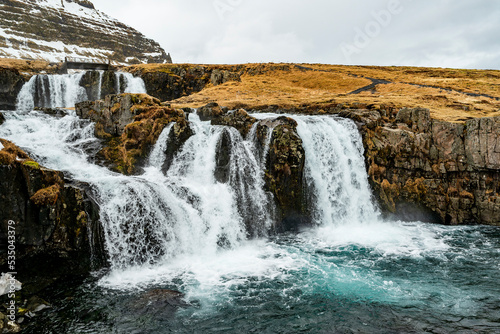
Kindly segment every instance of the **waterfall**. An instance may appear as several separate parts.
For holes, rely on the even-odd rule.
[[[80,72],[73,74],[49,75],[41,74],[32,76],[28,82],[24,84],[17,98],[17,110],[22,111],[28,111],[32,110],[36,107],[57,108],[72,108],[76,103],[84,101],[92,97],[87,95],[85,88],[79,85],[86,72]],[[135,77],[129,73],[119,73],[115,73],[116,83],[114,88],[116,93],[146,93],[146,89],[143,80],[139,77]],[[103,98],[102,93],[103,75],[103,71],[99,71],[99,77],[95,89],[97,93],[97,98]],[[123,88],[120,82],[123,81]]]
[[[27,111],[31,110],[35,107],[42,107],[55,108],[60,107],[64,108],[69,107],[74,107],[75,103],[83,101],[87,99],[87,95],[84,88],[79,85],[81,79],[84,74],[83,72],[75,74],[51,75],[42,74],[33,76],[22,88],[17,99],[17,109],[23,111]]]
[[[311,197],[310,203],[313,215],[313,219],[318,225],[357,223],[378,220],[379,213],[373,201],[364,161],[362,139],[356,126],[353,121],[346,119],[329,117],[295,116],[293,117],[298,123],[298,133],[302,139],[306,154],[305,173],[306,185]]]
[[[125,93],[148,93],[147,92],[144,81],[139,77],[135,77],[130,73],[124,72],[119,74],[124,78],[125,82],[125,86],[126,87],[122,88],[124,94]]]
[[[98,100],[102,98],[102,86],[103,76],[104,72],[102,71],[98,71],[99,75],[99,77],[97,87],[97,98]]]

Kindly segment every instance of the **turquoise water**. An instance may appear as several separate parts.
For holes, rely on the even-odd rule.
[[[371,226],[361,242],[354,242],[343,237],[338,239],[322,230],[312,230],[249,243],[236,250],[225,251],[212,258],[185,259],[149,268],[131,269],[121,273],[97,273],[74,289],[63,289],[50,292],[57,301],[53,309],[39,318],[25,333],[497,333],[500,329],[500,285],[498,281],[500,270],[500,229],[492,227],[448,227],[414,223],[385,222],[385,226]],[[143,294],[154,288],[169,288],[183,292],[188,305],[177,309],[153,304],[149,307],[134,307]],[[382,237],[382,233],[390,231],[398,234],[393,237]],[[340,232],[333,227],[329,232]]]

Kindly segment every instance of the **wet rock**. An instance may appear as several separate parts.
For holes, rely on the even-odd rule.
[[[157,317],[172,317],[179,308],[188,306],[190,305],[183,300],[184,294],[175,290],[163,289],[153,289],[142,294],[131,302],[131,310],[141,315],[147,315]]]
[[[167,144],[165,154],[165,159],[164,163],[161,167],[162,171],[165,175],[170,167],[174,159],[177,154],[181,149],[186,141],[194,134],[186,119],[180,119],[173,125],[171,129],[167,140]]]
[[[137,174],[146,160],[152,147],[167,124],[174,122],[179,123],[174,128],[174,140],[178,149],[191,133],[187,126],[187,121],[183,110],[163,106],[159,100],[146,94],[122,94],[118,95],[109,95],[103,100],[82,102],[75,105],[77,115],[95,122],[95,135],[105,140],[104,148],[98,153],[101,163],[118,172],[126,174]],[[170,152],[170,159],[174,156]]]
[[[25,78],[20,74],[18,70],[8,68],[0,67],[0,110],[16,110],[16,104],[17,96],[25,82]],[[1,118],[0,123],[1,125]]]
[[[104,71],[102,75],[100,96],[101,98],[112,94],[118,94],[121,93],[115,89],[119,86],[118,85],[117,79],[115,73],[116,72],[109,70],[111,71]]]
[[[230,135],[226,129],[222,134],[220,140],[217,145],[216,152],[216,164],[214,174],[216,180],[221,183],[225,183],[229,182],[230,174],[230,161],[231,143],[231,139]]]
[[[420,108],[410,109],[400,109],[395,116],[379,122],[375,127],[366,112],[344,113],[343,116],[351,117],[361,124],[368,172],[371,184],[383,210],[399,217],[414,216],[416,211],[425,212],[424,216],[433,221],[446,224],[481,224],[500,225],[500,148],[500,117],[473,119],[463,124],[432,120],[428,110]]]
[[[270,144],[267,164],[268,170],[266,174],[266,184],[269,189],[274,195],[281,214],[281,223],[277,230],[291,230],[295,229],[300,225],[307,223],[306,212],[303,189],[303,175],[305,160],[305,153],[302,145],[302,141],[296,131],[297,124],[293,119],[285,117],[280,117],[276,120],[279,124],[274,127]]]
[[[37,276],[49,275],[55,277],[68,274],[88,273],[92,266],[91,261],[91,253],[87,231],[98,221],[93,221],[89,218],[97,216],[98,208],[89,201],[87,191],[83,188],[68,183],[61,172],[47,169],[30,159],[28,155],[9,141],[0,139],[4,147],[0,152],[0,229],[1,243],[6,244],[9,221],[14,222],[16,234],[16,269],[19,273],[19,280],[23,282]],[[6,253],[0,253],[0,264],[5,265],[7,261]]]
[[[211,118],[211,125],[221,125],[230,126],[235,128],[239,131],[243,138],[246,138],[253,124],[259,120],[249,115],[244,109],[240,109],[235,111],[225,113],[218,117]]]
[[[197,113],[202,121],[207,121],[218,118],[224,115],[225,113],[222,109],[217,103],[213,102],[199,108],[197,111]]]
[[[35,107],[34,110],[39,111],[51,116],[58,117],[63,117],[67,115],[68,115],[68,111],[60,108],[49,108],[39,107]]]
[[[87,96],[88,100],[99,100],[101,95],[99,82],[100,80],[100,73],[97,71],[87,71],[82,77],[79,83],[79,85],[83,87],[85,89]]]

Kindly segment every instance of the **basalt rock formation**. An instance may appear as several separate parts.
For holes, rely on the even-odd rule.
[[[25,78],[21,75],[17,69],[15,69],[0,67],[0,110],[15,110],[16,104],[17,96],[25,82]]]
[[[280,211],[282,220],[282,228],[288,230],[295,229],[299,226],[308,222],[303,190],[303,184],[305,157],[305,152],[302,146],[302,140],[297,133],[296,129],[297,125],[296,121],[290,118],[284,117],[279,117],[276,121],[278,124],[274,127],[270,143],[267,165],[266,180],[266,185],[274,195]]]
[[[160,46],[157,42],[147,38],[136,30],[122,23],[95,9],[93,4],[87,0],[3,0],[0,7],[0,56],[10,58],[42,59],[53,62],[63,61],[66,56],[108,59],[123,64],[152,63],[162,63],[171,62],[171,58]]]
[[[23,283],[33,281],[33,277],[46,276],[52,278],[69,274],[84,274],[89,272],[94,265],[99,266],[104,264],[103,253],[93,251],[102,250],[102,244],[99,244],[100,226],[98,222],[98,208],[88,195],[85,184],[72,184],[65,180],[63,173],[42,167],[14,144],[4,139],[0,139],[3,147],[0,151],[0,196],[1,200],[0,219],[0,230],[2,249],[6,251],[0,252],[0,262],[5,271],[19,271],[19,278]],[[9,238],[14,230],[16,256],[14,269],[9,270],[6,252]],[[92,240],[92,246],[89,238],[90,233],[95,236]]]
[[[428,109],[404,109],[394,113],[374,110],[350,110],[340,113],[358,122],[364,138],[365,154],[370,181],[384,211],[393,213],[400,218],[432,220],[439,223],[450,224],[481,224],[500,225],[500,117],[471,119],[463,123],[452,123],[431,119]]]
[[[178,123],[172,130],[178,144],[181,145],[189,136],[190,130],[183,110],[171,108],[161,104],[159,100],[145,94],[121,94],[119,95],[107,95],[104,100],[92,101],[87,101],[76,104],[76,113],[81,117],[95,122],[95,136],[105,140],[104,148],[97,154],[103,159],[104,163],[114,170],[126,174],[133,174],[137,173],[165,126],[172,122]]]
[[[237,70],[232,71],[214,68],[213,66],[191,65],[162,65],[161,68],[157,68],[153,70],[142,67],[131,67],[127,69],[136,76],[140,76],[143,80],[148,94],[157,98],[163,101],[169,101],[198,92],[210,84],[217,85],[230,81],[241,81],[240,74]]]

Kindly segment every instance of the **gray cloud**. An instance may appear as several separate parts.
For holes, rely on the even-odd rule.
[[[355,0],[349,2],[336,0],[299,1],[295,0],[212,0],[208,1],[154,0],[123,0],[118,7],[113,0],[94,0],[95,7],[130,25],[159,42],[166,51],[171,53],[175,62],[216,63],[277,62],[312,62],[345,64],[404,65],[473,68],[491,68],[500,69],[500,45],[497,40],[500,29],[500,2],[485,0],[436,0],[432,1],[390,0],[379,1]],[[346,46],[354,46],[355,52],[346,52]],[[391,14],[391,6],[397,9]]]

